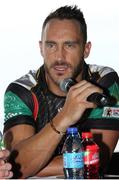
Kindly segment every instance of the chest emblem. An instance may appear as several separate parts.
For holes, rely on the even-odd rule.
[[[104,107],[104,110],[102,116],[105,117],[112,117],[119,118],[119,108],[117,107],[118,108],[114,107]]]

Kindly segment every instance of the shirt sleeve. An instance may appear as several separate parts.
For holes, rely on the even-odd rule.
[[[27,124],[31,125],[35,127],[35,123],[33,115],[33,110],[34,106],[33,102],[32,95],[31,91],[20,85],[19,84],[11,83],[8,87],[5,93],[4,98],[4,131],[5,131],[14,126],[20,124]]]

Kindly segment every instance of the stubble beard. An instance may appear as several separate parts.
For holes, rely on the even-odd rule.
[[[49,68],[46,63],[45,65],[44,63],[44,66],[46,74],[49,78],[49,80],[50,78],[52,82],[53,81],[55,85],[57,85],[59,87],[60,82],[67,78],[71,78],[75,79],[79,74],[80,76],[81,71],[82,73],[84,63],[84,59],[82,57],[82,61],[81,59],[80,64],[79,62],[75,68],[74,68],[70,65],[68,65],[71,71],[70,70],[71,73],[64,77],[64,75],[60,74],[60,73],[56,75],[60,78],[56,78],[56,76],[53,76],[52,72],[49,70],[53,68],[53,66],[52,64]]]

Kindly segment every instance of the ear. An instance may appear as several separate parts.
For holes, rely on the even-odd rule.
[[[88,57],[90,53],[91,47],[91,45],[92,47],[91,42],[87,42],[85,45],[84,54],[84,59]]]
[[[39,46],[42,57],[43,56],[42,45],[42,41],[39,41]]]

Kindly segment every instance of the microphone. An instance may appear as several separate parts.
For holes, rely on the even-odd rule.
[[[102,107],[108,105],[112,104],[111,103],[110,98],[106,96],[107,95],[100,93],[96,92],[94,93],[93,93],[87,97],[87,101],[93,102],[94,103],[98,106]],[[64,79],[64,80],[60,82],[60,89],[65,92],[65,93],[69,91],[70,87],[76,84],[78,82],[76,81],[75,80],[71,78],[66,78],[68,79]]]

